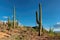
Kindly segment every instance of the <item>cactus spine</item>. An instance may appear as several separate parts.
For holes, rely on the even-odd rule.
[[[39,26],[39,37],[42,33],[42,8],[40,7],[42,7],[40,3],[39,6],[39,16],[37,10],[36,12],[36,21]]]

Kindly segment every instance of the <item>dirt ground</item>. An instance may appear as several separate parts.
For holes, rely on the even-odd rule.
[[[11,36],[3,32],[0,32],[0,38],[3,38],[7,36],[7,37]]]

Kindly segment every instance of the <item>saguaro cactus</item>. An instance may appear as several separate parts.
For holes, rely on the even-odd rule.
[[[8,28],[9,30],[11,26],[10,21],[10,17],[8,17]]]
[[[37,10],[36,12],[36,21],[39,26],[39,37],[42,33],[42,7],[40,3],[39,6],[39,16]]]
[[[16,14],[15,10],[15,6],[14,5],[14,9],[13,12],[14,10],[13,17],[13,26],[15,29],[15,19],[16,15],[14,14]]]

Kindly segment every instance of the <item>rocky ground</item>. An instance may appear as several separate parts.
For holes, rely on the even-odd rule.
[[[8,31],[9,30],[0,31],[0,40],[60,40],[60,36],[56,36],[52,37],[47,35],[47,33],[45,33],[40,36],[38,36],[38,32],[34,29],[32,28],[20,27],[21,28],[12,29]]]

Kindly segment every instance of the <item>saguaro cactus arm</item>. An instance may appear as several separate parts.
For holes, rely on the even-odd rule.
[[[38,14],[36,10],[36,21],[38,25],[39,23]]]

